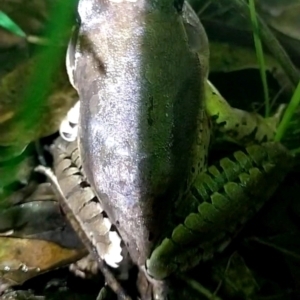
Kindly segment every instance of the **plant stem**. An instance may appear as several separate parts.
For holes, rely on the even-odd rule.
[[[257,58],[259,65],[260,72],[263,88],[264,97],[265,101],[265,117],[269,117],[270,115],[270,104],[269,93],[266,74],[266,70],[264,56],[262,44],[260,38],[259,28],[256,13],[254,0],[249,0],[250,15],[251,19],[252,26],[255,46]]]

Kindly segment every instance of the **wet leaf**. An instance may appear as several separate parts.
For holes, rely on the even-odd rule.
[[[0,237],[0,242],[1,246],[0,251],[0,279],[2,282],[6,282],[10,285],[19,285],[23,283],[27,280],[49,270],[67,265],[68,264],[77,260],[83,256],[85,251],[64,248],[57,245],[57,244],[41,240],[12,238],[6,237]]]
[[[300,12],[300,5],[299,1],[295,0],[281,0],[277,1],[271,0],[266,0],[262,1],[257,1],[257,7],[262,15],[269,24],[272,27],[283,34],[296,40],[300,41],[300,31],[299,33],[300,20],[299,16]]]

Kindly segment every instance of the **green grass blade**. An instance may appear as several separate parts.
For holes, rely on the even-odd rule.
[[[36,122],[39,120],[43,112],[43,103],[45,100],[45,96],[49,90],[53,79],[65,54],[66,48],[60,46],[62,43],[62,38],[68,39],[69,37],[64,33],[71,33],[71,28],[73,24],[74,13],[76,8],[77,0],[70,1],[59,1],[54,7],[50,15],[50,21],[47,27],[46,37],[49,41],[50,46],[40,49],[41,54],[37,56],[35,72],[30,79],[28,87],[25,91],[23,105],[21,113],[22,117],[24,117],[25,131],[35,127]],[[64,40],[66,45],[68,40]]]
[[[261,41],[259,31],[258,20],[257,20],[255,7],[254,0],[249,0],[249,5],[251,22],[253,31],[254,42],[256,51],[257,59],[259,64],[260,72],[263,88],[264,97],[265,103],[265,116],[268,117],[270,116],[270,106],[269,91],[267,82],[266,71],[265,63],[262,44]]]
[[[294,113],[299,106],[300,104],[300,80],[289,104],[278,127],[275,138],[276,141],[280,141],[283,137],[288,127]]]
[[[23,37],[25,38],[26,36],[25,32],[11,19],[2,11],[0,9],[0,26],[13,33],[18,36]]]

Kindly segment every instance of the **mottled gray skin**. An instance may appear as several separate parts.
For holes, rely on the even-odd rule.
[[[185,24],[181,15],[174,6],[174,0],[138,0],[134,2],[125,1],[117,3],[106,0],[81,0],[78,7],[81,23],[75,52],[74,83],[79,93],[80,99],[79,146],[84,170],[88,179],[99,198],[110,219],[117,227],[124,240],[135,263],[142,265],[157,241],[163,234],[172,202],[190,185],[191,179],[195,177],[204,164],[207,148],[208,126],[203,107],[203,87],[204,79],[207,74],[207,56],[203,62],[197,52],[201,50],[208,55],[208,47],[201,45],[201,39],[194,42],[193,38],[198,35],[200,21],[195,19],[195,24]],[[207,132],[205,141],[202,137],[202,131]],[[202,39],[207,43],[205,33]]]

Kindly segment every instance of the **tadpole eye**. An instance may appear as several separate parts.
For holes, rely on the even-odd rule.
[[[174,6],[179,13],[183,12],[182,11],[183,5],[185,0],[174,0]]]

